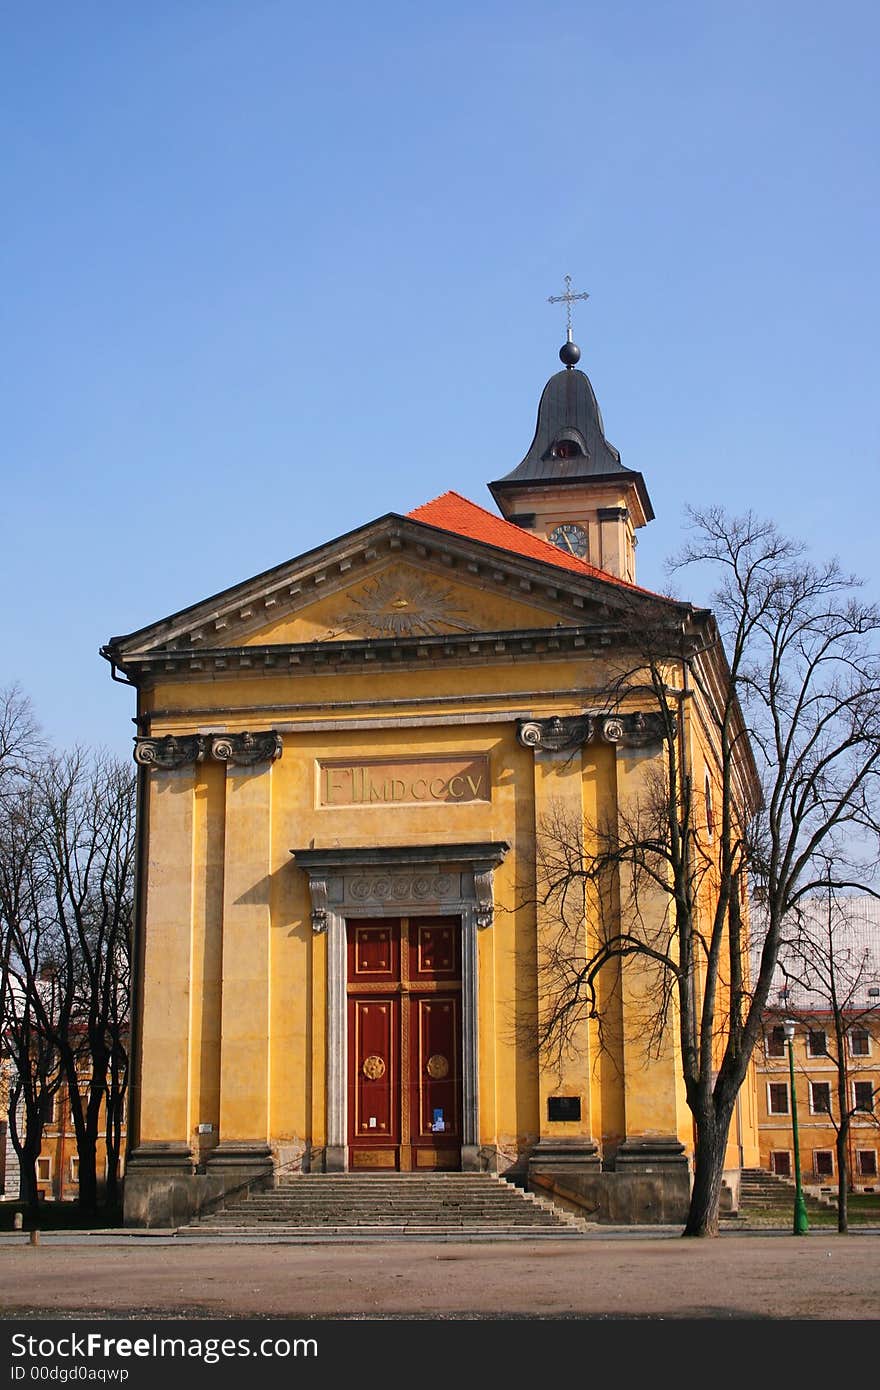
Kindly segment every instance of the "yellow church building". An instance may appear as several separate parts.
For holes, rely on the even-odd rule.
[[[607,672],[636,649],[633,623],[663,618],[695,647],[712,615],[636,586],[636,532],[654,517],[645,481],[606,440],[597,401],[570,334],[540,401],[534,439],[520,464],[489,484],[496,512],[449,491],[406,514],[390,513],[102,648],[115,676],[136,686],[140,850],[134,970],[134,1052],[125,1189],[127,1224],[178,1225],[251,1178],[257,1186],[296,1173],[480,1171],[512,1175],[524,1183],[577,1187],[606,1220],[678,1221],[686,1215],[693,1137],[673,1025],[653,1048],[639,1018],[638,963],[622,968],[607,996],[617,1024],[603,1043],[596,1021],[581,1023],[564,1055],[548,1059],[534,1045],[542,1002],[535,854],[541,826],[561,810],[581,826],[639,794],[662,759],[663,735],[650,701],[610,699]],[[729,1156],[730,1180],[757,1161],[752,1093],[748,1087]],[[713,774],[710,743],[696,717],[682,735],[700,785]]]

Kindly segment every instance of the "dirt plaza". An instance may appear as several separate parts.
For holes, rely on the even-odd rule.
[[[43,1234],[34,1246],[26,1234],[0,1236],[3,1319],[109,1318],[150,1319],[570,1319],[877,1320],[880,1316],[880,1230],[840,1236],[834,1231],[812,1231],[802,1238],[783,1233],[725,1233],[713,1240],[683,1240],[677,1230],[614,1229],[578,1238],[479,1242],[414,1240],[308,1243],[281,1239],[182,1238],[171,1235]]]

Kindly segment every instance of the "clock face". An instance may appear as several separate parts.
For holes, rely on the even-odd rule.
[[[549,538],[552,543],[560,548],[569,552],[579,558],[585,558],[588,550],[588,540],[587,535],[583,528],[573,523],[566,523],[558,526],[551,532]]]

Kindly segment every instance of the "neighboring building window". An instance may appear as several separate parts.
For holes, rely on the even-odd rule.
[[[781,1025],[772,1028],[766,1036],[765,1044],[767,1057],[781,1058],[785,1056],[785,1038],[784,1031]]]
[[[874,1108],[874,1086],[872,1081],[853,1081],[853,1105],[855,1110],[872,1113]]]
[[[710,838],[712,837],[714,826],[714,816],[712,798],[712,791],[710,778],[708,770],[705,775],[705,801],[707,830]]]
[[[831,1105],[831,1088],[829,1082],[810,1082],[810,1109],[813,1114],[830,1113]]]
[[[76,1156],[71,1156],[69,1163],[69,1173],[70,1181],[78,1183],[79,1179],[79,1158]]]
[[[36,1169],[37,1180],[40,1182],[47,1182],[51,1180],[51,1158],[46,1156],[42,1156],[37,1158]]]
[[[811,1057],[820,1057],[827,1056],[827,1035],[824,1029],[810,1029],[808,1035],[808,1052]]]
[[[851,1055],[855,1057],[867,1057],[870,1053],[870,1038],[868,1032],[863,1028],[853,1028],[849,1033]]]
[[[771,1164],[771,1172],[778,1176],[786,1178],[790,1178],[792,1174],[791,1156],[788,1151],[773,1151],[770,1156]]]
[[[877,1160],[877,1154],[875,1150],[857,1150],[857,1169],[860,1176],[865,1177],[876,1178],[878,1173]]]
[[[770,1083],[768,1087],[768,1110],[769,1114],[787,1115],[789,1111],[788,1083]]]
[[[43,1095],[41,1103],[42,1115],[43,1120],[46,1125],[54,1125],[56,1122],[56,1096],[54,1092],[51,1095]]]
[[[817,1177],[833,1177],[834,1171],[833,1152],[830,1150],[814,1150],[814,1172]]]

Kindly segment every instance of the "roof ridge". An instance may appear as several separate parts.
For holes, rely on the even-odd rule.
[[[419,513],[424,512],[447,499],[453,498],[472,511],[480,514],[513,539],[515,537],[520,543],[509,548],[516,552],[524,555],[522,544],[526,540],[532,552],[532,557],[568,570],[657,598],[662,596],[610,573],[574,555],[568,555],[548,540],[523,528],[476,502],[454,489],[449,489],[408,512],[408,519],[420,520]],[[453,534],[463,534],[442,521],[426,521],[425,524],[434,525]]]

